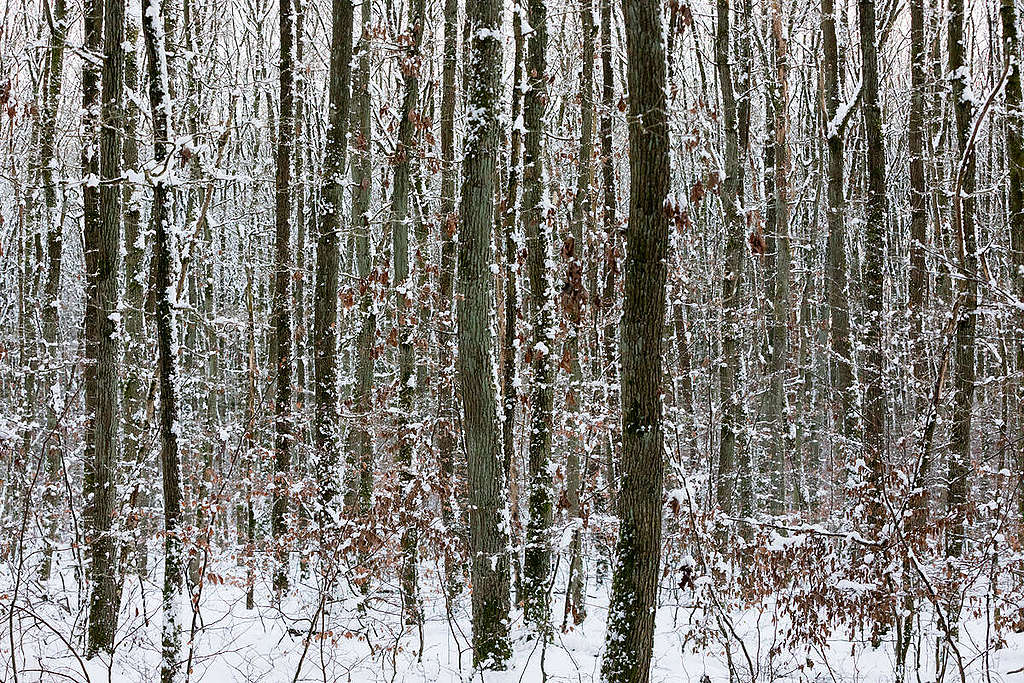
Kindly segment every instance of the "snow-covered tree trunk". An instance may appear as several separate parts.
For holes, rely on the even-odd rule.
[[[630,180],[629,227],[626,234],[625,289],[621,342],[622,374],[622,453],[618,499],[619,532],[612,584],[602,678],[610,683],[645,682],[649,677],[656,611],[661,541],[661,512],[663,481],[663,431],[661,421],[662,344],[664,327],[669,223],[666,207],[670,181],[668,130],[666,107],[666,70],[661,3],[654,0],[624,0],[626,34]]]
[[[291,0],[280,0],[279,15],[280,53],[279,63],[280,101],[276,155],[275,200],[275,260],[272,320],[276,354],[272,361],[276,364],[274,483],[271,522],[271,532],[275,543],[279,544],[276,560],[274,584],[277,591],[288,588],[288,554],[285,547],[287,528],[288,494],[288,481],[291,465],[292,421],[291,408],[292,344],[289,287],[291,279],[291,161],[294,130],[293,117],[293,20]]]
[[[467,8],[470,42],[466,65],[466,95],[468,116],[463,158],[464,169],[460,213],[457,310],[458,320],[458,363],[463,411],[463,431],[467,456],[470,539],[470,571],[472,587],[473,662],[479,668],[504,669],[511,652],[509,637],[509,524],[505,480],[502,470],[498,415],[496,366],[492,346],[495,331],[492,265],[495,261],[491,238],[495,219],[494,180],[499,141],[500,93],[502,55],[500,3],[496,0],[474,0]]]
[[[554,337],[554,306],[550,266],[553,260],[551,229],[548,214],[549,199],[545,169],[545,107],[548,99],[547,74],[548,21],[546,3],[542,0],[528,0],[528,20],[532,30],[527,39],[526,78],[527,89],[524,97],[523,220],[526,237],[529,284],[529,305],[532,336],[528,353],[532,365],[531,407],[529,437],[529,503],[524,555],[523,596],[526,618],[544,631],[550,622],[548,586],[551,570],[551,529],[553,513],[551,454],[554,367],[552,360]]]
[[[87,6],[86,47],[99,60],[99,21],[103,27],[102,82],[99,116],[99,160],[89,157],[86,186],[94,182],[99,186],[98,196],[87,198],[84,243],[86,258],[87,292],[85,335],[86,345],[86,404],[89,417],[84,482],[86,527],[90,545],[90,583],[88,655],[113,649],[121,591],[117,579],[117,545],[113,525],[114,512],[117,506],[117,472],[119,464],[120,408],[120,275],[121,239],[122,97],[124,54],[124,0],[105,0],[102,14]],[[90,92],[96,83],[88,65],[83,76],[83,92]]]
[[[155,287],[157,292],[156,319],[160,400],[159,427],[164,513],[164,566],[161,683],[176,683],[184,679],[185,671],[181,656],[185,561],[182,538],[182,489],[179,445],[178,328],[176,306],[176,286],[179,270],[177,236],[173,221],[174,158],[171,153],[170,102],[163,25],[159,0],[144,0],[142,24],[146,47],[149,81],[149,99],[153,125],[153,157],[151,171],[153,186],[152,223],[154,230]]]
[[[332,4],[332,29],[327,136],[324,154],[324,185],[322,189],[322,213],[316,248],[316,280],[314,298],[314,440],[316,447],[315,471],[322,505],[330,509],[339,491],[339,453],[340,423],[337,368],[337,341],[339,257],[339,244],[343,213],[345,168],[347,154],[351,96],[350,91],[353,23],[353,9],[351,0],[334,0]],[[324,521],[330,519],[329,510],[324,509]]]

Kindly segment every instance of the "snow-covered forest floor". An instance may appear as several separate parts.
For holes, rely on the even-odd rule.
[[[187,636],[183,653],[191,659],[191,681],[224,682],[354,681],[486,681],[494,683],[541,681],[589,682],[599,680],[608,604],[608,581],[587,585],[587,617],[581,625],[562,630],[556,617],[552,637],[543,645],[517,609],[513,613],[513,654],[508,671],[479,673],[471,667],[470,622],[466,592],[447,609],[435,566],[421,566],[424,626],[402,624],[397,586],[382,585],[364,595],[350,584],[336,586],[330,601],[323,605],[322,584],[310,573],[280,602],[267,582],[255,585],[253,609],[246,609],[246,568],[224,557],[208,569],[197,611],[186,601],[182,606]],[[717,617],[709,582],[697,580],[695,592],[662,580],[652,662],[652,681],[893,681],[895,656],[893,633],[886,634],[875,648],[864,631],[837,628],[823,636],[820,645],[789,647],[783,644],[792,621],[771,598]],[[11,681],[11,645],[13,641],[20,681],[148,682],[159,668],[161,627],[159,569],[145,582],[134,576],[125,582],[115,654],[85,661],[80,641],[83,606],[77,599],[74,571],[66,568],[45,587],[36,582],[22,583],[13,620],[3,626],[15,630],[1,642],[0,680]],[[1010,633],[1001,648],[984,647],[992,628],[983,615],[962,624],[957,645],[967,681],[1014,682],[1024,677],[1024,634]],[[911,646],[909,681],[939,680],[941,631],[926,607],[917,614],[923,638]],[[566,572],[560,571],[552,594],[554,611],[560,614]],[[960,680],[955,655],[947,650],[944,680]],[[14,591],[9,567],[0,581],[0,593],[6,601]],[[858,590],[853,582],[845,582],[845,591]],[[294,557],[295,576],[301,571]]]

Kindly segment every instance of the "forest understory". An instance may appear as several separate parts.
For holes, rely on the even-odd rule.
[[[476,681],[1011,683],[1024,680],[1024,134],[1018,0],[0,0],[0,680],[21,683]]]

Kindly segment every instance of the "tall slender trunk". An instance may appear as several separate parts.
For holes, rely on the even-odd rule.
[[[277,552],[274,581],[275,589],[281,591],[288,588],[288,554],[285,549],[287,528],[287,486],[291,464],[292,421],[291,410],[292,343],[289,285],[291,278],[291,162],[293,134],[293,21],[291,0],[280,0],[279,17],[280,51],[279,63],[280,103],[276,157],[275,200],[276,223],[273,306],[272,317],[276,354],[272,361],[276,363],[274,483],[271,518],[271,531]]]
[[[492,235],[495,214],[493,185],[498,151],[502,60],[500,3],[496,0],[475,0],[467,6],[467,22],[471,37],[466,66],[467,110],[473,114],[468,118],[465,141],[458,271],[458,362],[463,410],[463,433],[467,451],[472,595],[473,665],[483,668],[504,669],[511,652],[509,637],[509,567],[506,488],[502,468],[495,381],[496,369],[491,344],[491,326],[493,314]]]
[[[739,80],[733,75],[733,53],[730,47],[730,8],[728,0],[718,0],[715,55],[723,106],[725,145],[725,177],[720,194],[726,219],[726,238],[722,293],[722,363],[719,369],[720,396],[723,403],[716,494],[717,503],[726,514],[732,514],[737,508],[737,486],[739,482],[739,510],[744,517],[752,513],[752,504],[746,492],[750,475],[742,463],[742,449],[741,434],[745,418],[740,386],[742,328],[740,322],[740,300],[745,250],[742,199],[744,179],[743,160],[746,151],[747,123],[749,112],[748,76],[749,46],[743,38],[739,41],[735,62],[741,69]],[[743,36],[749,27],[749,4],[745,1],[737,16],[738,26],[737,35]]]
[[[867,501],[868,524],[873,529],[879,528],[882,520],[881,495],[885,445],[885,399],[883,387],[883,362],[882,339],[886,205],[886,175],[882,128],[882,113],[878,93],[878,49],[874,0],[858,0],[861,56],[862,60],[862,105],[867,146],[867,171],[868,175],[864,259],[862,274],[865,314],[863,382],[864,386],[864,408],[863,459],[867,468],[864,494]]]
[[[357,72],[353,82],[354,109],[351,124],[358,128],[354,137],[355,157],[352,166],[353,190],[351,220],[356,249],[355,260],[361,291],[359,306],[360,326],[357,341],[357,359],[352,401],[358,418],[349,429],[347,449],[347,479],[345,487],[345,507],[349,516],[358,511],[367,512],[371,503],[373,466],[373,451],[369,422],[372,405],[372,389],[374,362],[372,350],[376,333],[376,318],[373,308],[372,284],[369,280],[371,266],[370,223],[369,214],[372,184],[371,161],[370,60],[369,56],[370,30],[369,2],[361,3],[361,33],[357,51],[359,58]]]
[[[591,191],[593,178],[594,90],[593,76],[595,27],[593,13],[593,0],[581,0],[581,29],[583,36],[583,64],[580,91],[581,125],[576,190],[572,209],[571,244],[567,244],[562,256],[568,259],[566,280],[561,293],[563,312],[568,319],[569,335],[566,343],[571,365],[571,381],[567,401],[570,424],[578,424],[580,403],[584,392],[580,347],[581,325],[586,296],[583,281],[583,267],[580,253],[583,248],[583,224],[592,220]],[[583,522],[580,498],[582,440],[571,439],[568,444],[567,465],[567,489],[568,513],[573,530],[570,545],[569,583],[566,594],[565,613],[566,617],[571,613],[575,624],[581,624],[586,613],[583,595],[584,581],[582,558],[582,538]]]
[[[1011,262],[1015,276],[1013,280],[1014,291],[1019,300],[1024,300],[1024,101],[1022,97],[1021,72],[1021,46],[1018,34],[1017,14],[1014,0],[1000,0],[1000,11],[1004,55],[1008,63],[1005,92],[1005,104],[1007,112],[1006,145],[1007,164],[1009,173],[1007,207],[1011,248]],[[1017,403],[1021,408],[1017,413],[1018,433],[1024,433],[1024,381],[1018,379],[1016,389]],[[1024,332],[1018,332],[1015,336],[1017,372],[1024,372]],[[1018,476],[1024,476],[1024,449],[1018,449]],[[1020,517],[1024,520],[1024,491],[1018,491],[1018,506]],[[1015,320],[1018,330],[1024,330],[1024,312],[1019,311]]]
[[[415,379],[414,374],[413,326],[411,320],[410,300],[414,291],[409,275],[409,202],[412,156],[416,154],[414,123],[419,92],[420,50],[423,32],[424,0],[413,0],[409,7],[408,48],[401,62],[404,91],[395,153],[392,162],[394,171],[390,213],[393,253],[393,281],[396,311],[395,325],[398,332],[398,391],[399,395],[398,454],[399,479],[407,514],[401,540],[402,556],[400,578],[403,607],[407,619],[412,623],[420,623],[421,617],[417,593],[417,560],[418,534],[412,512],[417,504],[414,490],[413,437]]]
[[[840,110],[844,72],[841,54],[837,40],[836,11],[834,0],[823,0],[821,24],[823,43],[823,73],[828,157],[827,170],[827,205],[826,214],[828,229],[826,273],[831,334],[830,339],[835,366],[835,384],[839,399],[839,421],[845,442],[856,439],[859,415],[850,330],[850,300],[848,288],[844,175],[845,157],[845,121],[839,121],[837,117],[849,118]],[[844,450],[850,446],[844,443]]]
[[[443,524],[451,530],[455,521],[453,501],[455,497],[454,466],[456,448],[455,427],[456,423],[453,367],[454,317],[453,287],[455,272],[455,233],[458,223],[455,201],[457,171],[455,161],[454,121],[456,86],[456,68],[458,37],[458,0],[444,0],[444,43],[440,129],[442,165],[441,172],[441,240],[439,290],[441,311],[439,321],[438,363],[442,370],[439,391],[438,463],[444,489],[441,507]],[[445,550],[446,596],[454,598],[456,570],[454,553]]]
[[[613,150],[614,80],[611,32],[612,16],[612,0],[600,0],[600,35],[602,71],[602,83],[600,129],[601,150],[600,154],[603,194],[603,220],[605,253],[603,290],[594,305],[595,317],[603,319],[602,339],[605,370],[603,379],[607,388],[606,402],[608,411],[614,415],[618,408],[618,398],[615,388],[617,380],[617,321],[613,314],[619,264],[617,212]],[[617,430],[613,425],[609,430],[607,441],[604,445],[605,479],[609,508],[614,508],[617,479],[615,475],[615,445],[618,440]]]
[[[509,531],[512,536],[514,546],[518,541],[520,516],[518,478],[513,470],[515,447],[516,406],[518,402],[517,373],[517,328],[520,312],[517,282],[520,270],[517,226],[518,202],[522,157],[523,129],[518,124],[522,115],[522,85],[524,74],[523,61],[525,45],[522,25],[524,9],[517,1],[512,12],[514,41],[511,119],[513,123],[511,131],[511,145],[503,216],[504,250],[503,268],[504,320],[502,355],[502,428],[503,468],[509,492],[512,526]],[[521,587],[521,577],[518,552],[512,556],[515,587],[518,597]]]
[[[179,268],[173,221],[173,190],[168,181],[173,172],[173,159],[170,154],[170,105],[166,57],[158,0],[146,0],[142,21],[148,61],[149,95],[153,124],[153,158],[157,168],[163,169],[153,180],[152,224],[155,230],[156,287],[158,296],[156,317],[160,398],[159,426],[163,480],[165,558],[164,563],[162,652],[161,679],[163,683],[175,683],[183,679],[184,673],[181,661],[182,615],[181,611],[184,594],[184,562],[181,529],[182,511],[181,466],[178,442],[178,411],[177,360],[178,332],[174,286]]]
[[[350,112],[350,86],[353,20],[352,0],[333,0],[332,43],[330,58],[329,121],[324,158],[324,185],[322,191],[323,206],[316,252],[316,279],[314,299],[314,438],[316,446],[316,479],[320,488],[321,503],[326,508],[331,507],[340,487],[338,482],[340,423],[337,368],[337,339],[339,262],[339,243],[343,212],[343,191]],[[324,514],[323,522],[331,518],[330,514]]]
[[[953,221],[959,256],[958,291],[961,307],[955,333],[956,347],[954,358],[954,391],[947,486],[947,505],[950,523],[947,529],[946,551],[949,556],[960,556],[965,548],[966,519],[969,500],[969,477],[971,466],[971,443],[972,415],[976,367],[975,356],[978,292],[978,261],[974,214],[975,202],[975,153],[969,139],[974,113],[970,66],[967,62],[967,48],[964,35],[965,7],[963,0],[950,0],[948,10],[948,69],[952,86],[952,96],[956,122],[956,134],[961,163],[954,176],[953,206]]]
[[[146,316],[144,311],[145,289],[148,284],[143,266],[146,235],[141,229],[142,188],[128,182],[122,194],[125,205],[124,219],[125,271],[125,346],[123,394],[124,432],[123,460],[132,466],[139,475],[133,483],[128,503],[133,543],[124,545],[122,560],[126,560],[133,555],[139,575],[145,576],[148,560],[146,545],[148,533],[147,522],[152,482],[144,437],[148,428],[146,416],[147,387],[146,356],[147,341],[145,331]],[[125,129],[123,157],[126,173],[139,173],[138,132],[140,109],[135,98],[140,86],[140,72],[135,49],[140,33],[141,12],[128,11],[127,40],[130,47],[125,56]]]
[[[789,352],[790,268],[789,209],[789,153],[787,140],[788,112],[788,48],[782,25],[781,0],[774,0],[772,8],[772,32],[774,48],[776,77],[769,96],[774,120],[773,140],[774,222],[772,228],[774,247],[774,269],[773,316],[771,332],[771,387],[769,393],[769,419],[771,423],[770,450],[770,479],[772,483],[771,510],[774,515],[783,514],[785,507],[787,484],[786,459],[793,451],[793,439],[791,435],[791,420],[786,392],[787,369]]]
[[[552,287],[548,264],[551,260],[551,227],[548,221],[544,142],[544,112],[547,102],[547,9],[544,0],[528,0],[528,20],[532,29],[527,45],[526,76],[527,89],[524,98],[523,218],[527,244],[532,338],[529,354],[532,360],[532,386],[529,447],[529,505],[524,557],[524,609],[527,620],[544,630],[549,623],[548,584],[551,568],[551,530],[553,510],[552,474],[550,470],[553,403],[553,381],[552,348],[554,339]]]
[[[663,482],[663,432],[661,422],[662,341],[664,328],[669,227],[665,204],[668,198],[670,171],[665,87],[666,70],[660,1],[652,0],[625,0],[629,138],[630,183],[629,226],[626,237],[625,293],[621,344],[622,370],[622,434],[621,485],[618,497],[619,536],[617,543],[602,678],[610,683],[648,681],[657,604],[658,573],[661,550],[661,510]]]
[[[87,650],[90,656],[113,648],[120,598],[116,567],[116,540],[112,532],[113,517],[116,506],[116,474],[119,462],[120,326],[118,309],[120,301],[121,200],[122,96],[124,52],[124,0],[106,0],[103,13],[103,59],[100,119],[98,221],[87,220],[85,239],[87,278],[87,295],[86,374],[86,401],[89,418],[84,483],[86,501],[87,535],[90,539],[90,579],[92,586],[89,608],[89,636]]]
[[[57,409],[61,396],[59,295],[61,270],[63,255],[63,222],[57,210],[57,191],[53,165],[56,159],[56,125],[63,79],[63,58],[68,26],[65,0],[54,0],[52,11],[53,30],[50,37],[49,56],[40,135],[40,165],[45,205],[45,222],[47,233],[47,266],[41,317],[43,337],[46,353],[46,364],[43,371],[45,386],[51,388],[46,396],[46,430],[49,435],[46,457],[46,487],[44,491],[44,513],[47,517],[46,524],[47,540],[40,575],[44,582],[50,578],[53,550],[58,530],[57,508],[59,499],[58,470],[60,466],[60,439],[57,430]]]
[[[928,274],[926,269],[925,256],[927,241],[927,195],[924,158],[925,130],[926,65],[925,42],[925,19],[924,0],[911,0],[910,5],[910,56],[911,80],[910,107],[907,137],[908,141],[911,213],[910,219],[910,269],[908,295],[908,305],[910,312],[910,346],[917,407],[923,410],[926,400],[928,374],[926,350],[923,340],[924,313],[928,295]]]

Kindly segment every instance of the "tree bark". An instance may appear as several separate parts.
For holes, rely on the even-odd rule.
[[[771,513],[780,516],[785,510],[787,483],[786,460],[793,451],[793,440],[790,429],[791,421],[786,391],[789,351],[790,278],[789,201],[789,153],[787,139],[788,113],[788,65],[787,44],[782,25],[781,0],[773,0],[772,30],[775,58],[775,82],[770,88],[769,98],[774,119],[773,146],[774,221],[770,232],[774,247],[772,258],[774,269],[773,315],[771,333],[771,386],[769,392],[770,449]]]
[[[271,518],[271,534],[277,547],[274,586],[276,590],[282,591],[288,588],[288,554],[285,548],[286,541],[288,500],[287,491],[291,462],[292,422],[291,409],[292,343],[289,285],[291,278],[291,162],[293,134],[293,21],[291,0],[280,0],[279,17],[280,50],[279,59],[280,102],[276,156],[275,199],[275,254],[272,322],[277,353],[272,362],[276,363],[274,474],[274,482]]]
[[[409,305],[415,289],[409,276],[409,202],[411,159],[416,153],[414,122],[419,91],[420,50],[423,32],[424,0],[413,0],[409,6],[408,49],[401,59],[400,66],[403,76],[404,95],[400,113],[398,137],[393,161],[393,188],[390,210],[390,218],[393,252],[393,280],[396,314],[395,324],[398,334],[398,391],[399,397],[398,452],[397,461],[401,491],[406,508],[406,518],[401,540],[400,586],[404,613],[409,623],[420,623],[422,618],[417,592],[417,561],[418,535],[413,514],[418,498],[414,490],[415,472],[413,468],[413,435],[415,385],[412,313]]]
[[[498,151],[502,60],[500,3],[496,0],[475,0],[467,6],[467,22],[471,37],[466,69],[467,109],[470,113],[466,130],[459,241],[458,298],[458,363],[463,409],[463,429],[468,461],[468,505],[470,524],[470,555],[472,588],[473,660],[478,668],[504,669],[511,652],[509,640],[509,568],[505,477],[502,471],[495,382],[496,368],[491,346],[491,327],[493,312],[493,278],[490,267],[494,260],[491,237],[494,223],[494,175]]]
[[[660,396],[669,224],[665,207],[668,196],[670,173],[665,87],[666,71],[660,3],[653,0],[624,0],[629,106],[630,213],[626,241],[625,295],[621,344],[622,370],[622,424],[623,446],[618,511],[620,526],[612,584],[602,678],[611,683],[648,681],[650,672],[661,544],[661,508],[663,481],[663,439]]]
[[[974,214],[975,202],[975,152],[969,142],[970,130],[974,117],[973,97],[971,93],[970,66],[967,62],[964,30],[965,6],[963,0],[950,0],[948,10],[948,62],[956,124],[956,134],[961,163],[955,175],[953,221],[959,255],[958,296],[962,304],[956,325],[954,363],[954,390],[947,486],[947,508],[949,523],[946,533],[946,554],[956,558],[964,552],[971,463],[972,412],[976,371],[975,356],[978,292],[978,261]]]
[[[859,413],[851,341],[846,238],[844,173],[845,163],[845,126],[839,120],[844,71],[837,39],[835,0],[823,0],[821,25],[823,41],[823,73],[828,157],[827,172],[828,181],[826,214],[828,229],[826,270],[831,333],[830,339],[835,365],[835,384],[839,399],[841,433],[844,439],[843,450],[849,448],[849,441],[858,438]]]
[[[369,212],[372,186],[371,163],[371,136],[369,36],[370,26],[369,2],[361,4],[361,34],[357,50],[359,55],[358,68],[353,84],[354,97],[353,126],[357,125],[354,148],[356,155],[352,165],[353,186],[352,207],[352,228],[355,239],[357,276],[360,282],[359,317],[361,321],[357,339],[357,359],[352,402],[358,418],[349,429],[347,449],[347,478],[345,496],[346,515],[352,516],[357,511],[365,513],[369,510],[372,495],[373,455],[371,434],[368,423],[372,406],[372,391],[374,360],[373,347],[376,334],[376,318],[373,308],[373,283],[369,281],[371,260]]]
[[[1005,91],[1005,104],[1007,112],[1006,137],[1006,153],[1009,176],[1007,209],[1011,244],[1011,263],[1014,274],[1013,282],[1015,294],[1019,300],[1024,300],[1024,102],[1022,98],[1021,71],[1021,46],[1018,33],[1018,17],[1014,0],[1000,0],[1000,13],[1004,54],[1008,63]],[[1017,405],[1021,407],[1017,415],[1019,433],[1024,433],[1024,381],[1018,380],[1016,388]],[[1016,359],[1018,373],[1024,372],[1024,332],[1017,332],[1016,337]],[[1018,477],[1024,477],[1024,449],[1018,449]],[[1020,518],[1024,520],[1024,491],[1018,491],[1018,507]],[[1024,330],[1024,312],[1019,311],[1016,317],[1017,330]]]
[[[746,151],[747,123],[749,112],[749,96],[747,92],[749,48],[744,38],[739,41],[736,62],[742,70],[738,83],[733,74],[733,59],[730,47],[730,8],[728,0],[717,0],[716,59],[723,109],[725,144],[725,178],[722,186],[721,197],[726,223],[725,258],[722,289],[722,363],[719,369],[720,396],[723,403],[716,496],[717,502],[725,514],[732,514],[737,508],[737,483],[739,483],[739,511],[744,518],[753,512],[752,500],[748,493],[750,474],[742,464],[743,448],[741,438],[745,417],[740,385],[742,328],[739,320],[745,249],[742,201],[744,181],[743,157]],[[745,2],[738,14],[738,35],[743,36],[749,27],[749,4]]]
[[[54,0],[52,11],[53,29],[50,36],[49,56],[40,137],[40,164],[46,215],[45,219],[47,234],[47,266],[41,319],[46,358],[43,374],[47,379],[45,386],[53,388],[46,393],[46,430],[50,435],[46,456],[46,481],[44,493],[44,514],[48,516],[46,522],[47,538],[40,575],[42,581],[50,580],[53,551],[58,531],[58,519],[57,508],[59,496],[58,473],[60,465],[60,439],[57,430],[57,407],[61,398],[59,361],[61,350],[59,307],[60,286],[63,255],[63,221],[57,211],[57,189],[54,177],[54,165],[56,161],[56,125],[63,79],[63,57],[68,27],[65,0]]]
[[[179,267],[173,227],[173,191],[167,180],[173,176],[173,159],[170,154],[170,105],[164,36],[158,0],[147,0],[141,16],[148,61],[149,95],[153,124],[153,160],[159,172],[153,178],[152,222],[155,232],[157,311],[156,317],[160,398],[159,426],[163,483],[165,556],[164,561],[163,614],[161,679],[163,683],[176,683],[185,677],[181,660],[182,620],[181,608],[184,595],[184,557],[181,533],[182,508],[181,467],[178,442],[178,373],[177,369],[178,333],[174,284],[177,280]]]
[[[532,331],[529,353],[532,369],[531,406],[529,448],[529,504],[524,556],[523,596],[526,619],[545,631],[550,622],[548,582],[551,571],[551,530],[553,511],[552,477],[550,469],[553,410],[553,381],[552,350],[554,338],[551,276],[546,265],[551,261],[551,227],[548,221],[544,142],[544,112],[547,102],[547,45],[548,41],[547,10],[544,0],[528,0],[528,21],[533,31],[527,42],[526,78],[527,88],[524,98],[523,218],[526,237]]]
[[[88,423],[84,481],[86,504],[85,514],[91,561],[89,576],[93,588],[89,604],[88,655],[93,656],[113,649],[120,598],[116,568],[116,540],[112,533],[113,516],[116,506],[116,487],[119,458],[120,331],[119,292],[121,234],[121,123],[124,50],[124,0],[105,0],[101,21],[91,8],[87,8],[86,48],[96,55],[100,20],[103,28],[102,88],[99,118],[100,123],[98,195],[89,199],[97,205],[87,203],[85,243],[87,278],[86,368],[85,379]],[[83,73],[83,81],[93,81],[94,76]]]
[[[866,499],[868,523],[873,530],[879,529],[882,521],[881,493],[885,446],[885,399],[883,387],[883,365],[882,338],[885,242],[884,237],[886,214],[886,175],[882,128],[882,113],[878,95],[878,62],[874,0],[858,0],[861,56],[862,60],[862,105],[867,145],[867,192],[864,260],[862,273],[865,313],[863,384],[864,388],[864,415],[863,458],[867,468],[864,495]]]
[[[317,244],[314,314],[314,438],[316,446],[316,479],[320,488],[320,501],[324,508],[322,522],[330,519],[329,509],[333,506],[338,491],[340,422],[337,368],[337,340],[339,261],[339,242],[342,225],[344,193],[343,188],[348,141],[353,21],[352,0],[334,0],[332,6],[332,45],[330,59],[329,120],[324,158],[323,208]]]
[[[586,298],[583,282],[583,264],[579,256],[583,246],[583,224],[592,220],[591,193],[593,177],[593,146],[594,124],[593,77],[595,29],[592,0],[581,0],[581,29],[583,36],[583,62],[580,92],[581,126],[576,190],[573,203],[570,240],[562,254],[568,259],[566,278],[561,295],[562,304],[568,327],[567,351],[570,357],[571,373],[569,393],[566,400],[571,426],[579,424],[579,410],[584,391],[580,346],[581,326]],[[568,444],[566,487],[569,520],[573,530],[570,545],[569,583],[567,588],[565,615],[571,614],[576,625],[582,623],[586,613],[582,556],[582,541],[583,521],[580,497],[581,481],[581,453],[583,441],[571,438]]]

